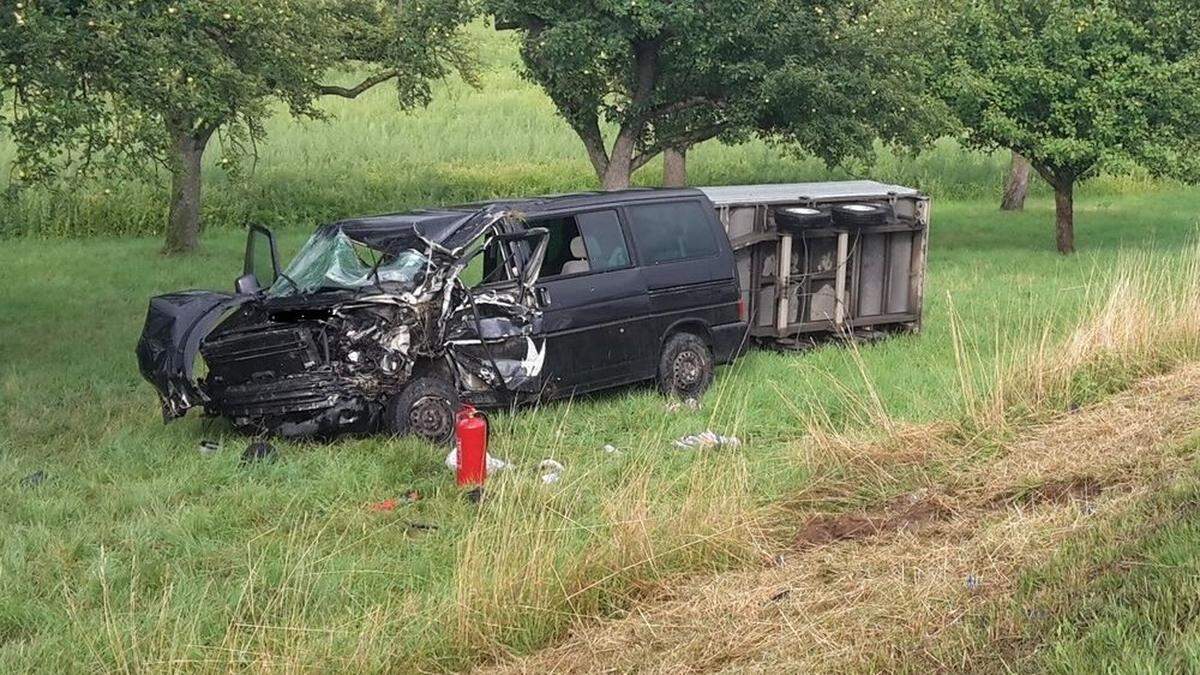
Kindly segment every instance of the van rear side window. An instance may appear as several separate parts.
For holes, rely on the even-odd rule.
[[[682,260],[709,257],[717,254],[717,245],[707,216],[699,203],[692,201],[628,206],[627,211],[636,249],[642,265],[651,265]]]

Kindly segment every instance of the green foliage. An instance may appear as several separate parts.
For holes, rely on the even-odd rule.
[[[0,16],[0,41],[7,93],[14,107],[8,127],[17,144],[16,177],[28,181],[50,177],[63,168],[89,169],[102,160],[106,169],[144,169],[147,156],[169,165],[173,129],[198,135],[225,127],[227,156],[262,136],[270,101],[281,100],[294,116],[320,117],[314,103],[330,70],[355,59],[371,63],[375,75],[394,72],[400,106],[409,107],[429,101],[429,79],[443,76],[451,65],[466,70],[470,63],[455,30],[470,14],[469,4],[455,0],[406,3],[404,12],[395,12],[392,4],[367,0],[221,0],[31,0]]]
[[[543,87],[562,116],[581,137],[598,174],[619,181],[668,147],[685,148],[712,137],[741,140],[759,128],[766,137],[818,155],[832,165],[849,156],[869,157],[876,137],[917,142],[945,130],[940,104],[924,95],[922,62],[909,34],[917,30],[917,15],[901,3],[776,0],[765,2],[738,0],[654,1],[492,0],[488,4],[500,25],[518,28],[526,77]],[[620,129],[609,153],[601,131],[606,124]]]
[[[969,0],[963,3],[946,33],[948,61],[940,85],[946,99],[968,130],[968,138],[979,147],[1008,147],[1025,155],[1052,184],[1073,182],[1106,167],[1140,164],[1155,175],[1200,180],[1200,156],[1195,151],[1200,133],[1200,4],[1187,0]]]
[[[143,172],[156,160],[176,178],[172,207],[173,227],[177,206],[197,213],[199,194],[198,158],[212,135],[222,129],[225,165],[235,167],[237,157],[263,137],[272,102],[280,100],[295,117],[322,117],[314,101],[325,94],[353,97],[375,85],[393,81],[402,109],[429,102],[431,80],[454,70],[471,73],[469,50],[457,31],[474,9],[468,0],[416,0],[399,4],[373,0],[28,0],[0,17],[0,62],[4,62],[4,94],[12,101],[12,114],[4,121],[18,148],[14,161],[18,184],[94,171]],[[335,87],[323,83],[332,70],[363,63],[369,71],[357,87]],[[178,180],[191,171],[190,180]]]

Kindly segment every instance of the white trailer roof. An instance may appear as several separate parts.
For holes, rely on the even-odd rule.
[[[837,182],[802,183],[704,187],[699,188],[716,206],[726,206],[748,204],[773,204],[860,199],[886,198],[892,195],[906,197],[919,196],[920,192],[913,188],[870,181],[843,181]]]

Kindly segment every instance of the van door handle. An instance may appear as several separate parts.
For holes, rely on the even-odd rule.
[[[536,287],[536,295],[540,306],[547,306],[551,304],[551,296],[548,289],[544,287]]]

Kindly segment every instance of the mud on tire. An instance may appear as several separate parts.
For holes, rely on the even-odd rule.
[[[455,415],[459,407],[459,399],[453,384],[442,378],[427,375],[413,379],[388,402],[385,420],[388,430],[397,436],[414,435],[435,444],[448,445],[453,441],[455,430]]]
[[[713,381],[715,362],[713,355],[706,342],[692,333],[678,333],[668,338],[663,348],[658,369],[658,387],[663,394],[684,399],[691,398],[699,398],[709,387]]]

